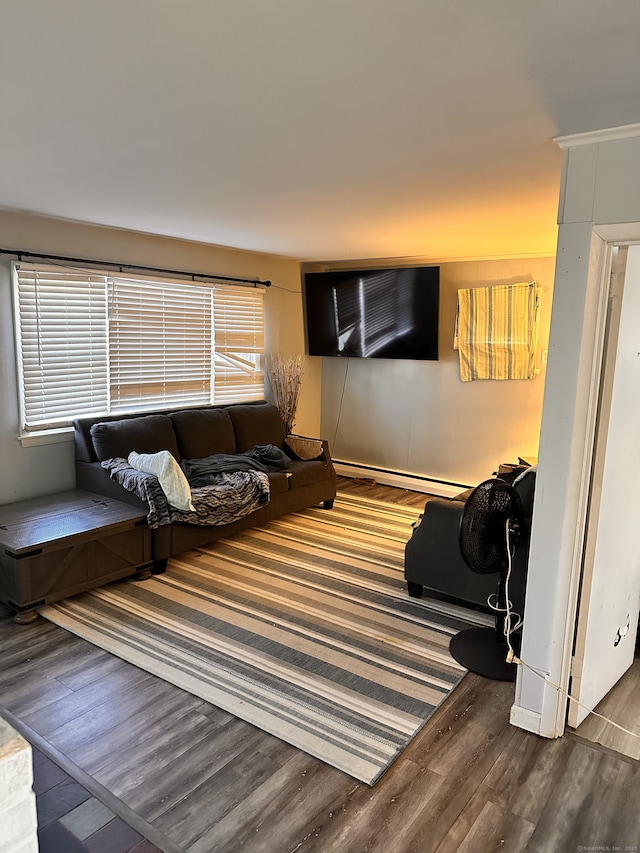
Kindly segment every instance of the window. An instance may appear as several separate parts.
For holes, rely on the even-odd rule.
[[[264,380],[261,365],[264,343],[263,288],[177,281],[21,263],[14,265],[23,421],[24,431],[50,429],[68,425],[74,417],[259,399],[264,396]]]

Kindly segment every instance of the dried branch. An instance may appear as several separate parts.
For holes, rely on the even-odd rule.
[[[280,413],[286,428],[287,434],[291,433],[295,420],[295,416],[299,398],[304,362],[303,355],[291,355],[287,356],[277,353],[267,357],[267,372],[273,395],[274,402]]]

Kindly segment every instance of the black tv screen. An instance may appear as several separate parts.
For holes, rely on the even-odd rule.
[[[316,272],[304,274],[304,293],[307,351],[308,355],[398,359],[438,360],[439,267],[420,267]]]

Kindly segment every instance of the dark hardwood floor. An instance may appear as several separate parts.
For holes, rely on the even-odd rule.
[[[34,746],[32,752],[38,826],[38,839],[39,853],[160,853],[159,849],[117,815]]]
[[[555,853],[592,849],[635,850],[640,842],[640,779],[638,762],[571,734],[557,740],[542,739],[508,724],[514,686],[469,674],[377,784],[371,788],[212,706],[104,652],[42,619],[22,627],[6,616],[0,620],[0,706],[31,742],[146,840],[167,853],[415,853],[487,853],[491,851]],[[340,487],[422,508],[427,497],[364,483],[342,483]]]

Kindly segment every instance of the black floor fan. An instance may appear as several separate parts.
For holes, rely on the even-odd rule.
[[[524,517],[522,503],[516,490],[506,482],[496,478],[482,481],[473,491],[467,500],[460,519],[459,542],[462,557],[472,571],[482,574],[499,573],[495,604],[496,608],[495,628],[485,627],[465,629],[451,639],[450,651],[455,660],[471,671],[494,680],[511,681],[515,680],[517,666],[506,661],[508,649],[505,632],[510,629],[505,621],[507,608],[506,586],[509,562],[515,552]]]

